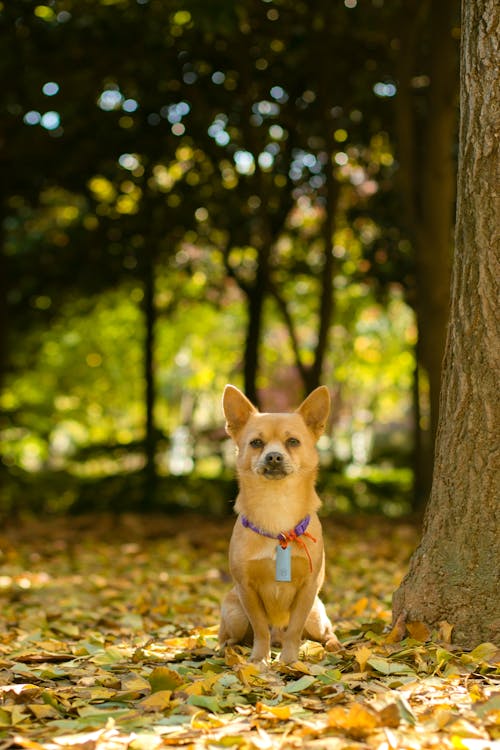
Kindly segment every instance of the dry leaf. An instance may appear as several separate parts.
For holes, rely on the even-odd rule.
[[[429,641],[431,637],[431,631],[426,623],[415,621],[417,622],[406,622],[406,627],[410,635],[413,639],[418,641],[425,642]]]
[[[145,711],[154,711],[152,712],[164,711],[169,706],[171,698],[172,691],[168,690],[160,690],[153,693],[139,702],[138,706]]]
[[[366,664],[368,660],[373,654],[373,650],[365,645],[363,645],[355,651],[355,658],[358,663],[360,671],[363,672],[365,671]]]
[[[242,750],[299,747],[334,750],[374,750],[436,746],[436,733],[443,748],[499,740],[498,650],[491,644],[482,644],[468,653],[426,641],[427,632],[421,623],[409,623],[409,640],[396,627],[388,637],[382,634],[392,615],[386,606],[399,566],[405,565],[408,549],[401,549],[401,537],[380,529],[376,519],[362,532],[326,524],[325,532],[335,542],[327,550],[327,576],[323,595],[326,606],[343,614],[336,626],[344,645],[340,652],[327,654],[321,645],[308,641],[302,646],[301,661],[286,667],[274,659],[265,669],[249,662],[250,648],[236,646],[220,654],[216,637],[221,599],[228,585],[218,572],[226,569],[230,522],[183,521],[177,518],[169,536],[160,534],[158,519],[151,520],[147,540],[130,530],[149,528],[145,515],[136,524],[133,516],[120,537],[120,527],[100,534],[102,519],[92,519],[87,538],[81,537],[75,519],[66,527],[46,526],[11,544],[3,539],[2,616],[16,627],[0,628],[0,730],[3,746],[28,750],[57,750],[66,746],[84,750],[158,750],[162,747],[238,748]],[[23,577],[37,584],[19,596],[15,585]],[[72,539],[72,558],[69,566],[64,544],[58,546],[57,539]],[[451,627],[443,622],[440,637],[450,638]],[[192,551],[203,543],[202,555]],[[382,538],[384,555],[377,557]],[[34,557],[34,539],[40,540]]]

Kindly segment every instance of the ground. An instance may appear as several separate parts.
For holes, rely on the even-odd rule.
[[[414,623],[411,636],[398,643],[398,633],[390,630],[390,596],[406,570],[408,558],[417,541],[417,530],[408,522],[391,522],[374,517],[323,520],[327,552],[327,577],[323,597],[344,647],[337,653],[326,653],[317,643],[304,642],[300,662],[285,668],[275,659],[267,670],[248,663],[249,650],[241,647],[218,653],[216,638],[220,601],[229,584],[226,556],[232,520],[212,520],[194,516],[175,517],[99,516],[5,523],[0,535],[0,749],[59,750],[68,747],[84,750],[153,750],[166,747],[199,748],[324,748],[334,750],[412,748],[500,748],[500,651],[492,644],[482,644],[468,654],[451,645],[452,629],[445,620],[433,634],[422,624]]]

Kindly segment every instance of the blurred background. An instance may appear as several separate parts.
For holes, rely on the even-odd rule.
[[[306,393],[322,382],[330,388],[334,406],[328,432],[320,441],[320,489],[327,511],[380,512],[393,517],[421,511],[428,495],[439,403],[439,380],[447,318],[454,212],[457,108],[458,2],[453,0],[126,0],[8,0],[0,4],[1,127],[0,358],[1,517],[92,511],[196,510],[229,514],[234,496],[234,449],[224,435],[220,396],[227,381],[237,385],[264,410],[295,409]]]

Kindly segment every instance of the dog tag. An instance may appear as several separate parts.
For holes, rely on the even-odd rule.
[[[287,582],[291,582],[291,549],[288,545],[285,549],[278,545],[276,548],[276,581]]]

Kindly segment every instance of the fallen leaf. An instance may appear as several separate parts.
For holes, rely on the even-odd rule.
[[[406,627],[410,635],[413,639],[418,641],[425,642],[429,641],[431,637],[431,631],[427,624],[423,622],[415,621],[417,622],[406,622]]]
[[[141,709],[145,711],[160,712],[165,710],[169,706],[172,693],[170,690],[158,690],[145,698],[138,704]]]
[[[213,713],[217,713],[222,710],[219,701],[214,697],[203,695],[191,695],[188,699],[188,704],[191,705],[206,709]]]
[[[341,706],[336,706],[327,712],[328,723],[330,727],[342,730],[348,734],[356,738],[363,738],[375,728],[380,726],[380,720],[376,711],[368,706],[357,703],[353,703],[350,707],[346,708]]]
[[[441,641],[447,644],[450,644],[452,640],[452,632],[454,626],[446,621],[441,621],[439,624],[438,636]]]
[[[411,527],[394,522],[387,526],[375,517],[361,531],[346,524],[339,528],[325,517],[325,532],[334,542],[326,550],[326,576],[323,598],[342,640],[342,650],[333,654],[309,640],[302,645],[299,662],[287,667],[274,659],[265,667],[249,662],[250,648],[239,645],[218,653],[217,633],[221,600],[227,588],[227,547],[232,521],[158,517],[131,516],[107,525],[104,516],[86,518],[83,532],[78,519],[52,519],[50,524],[11,526],[12,541],[2,528],[2,579],[37,581],[31,588],[3,596],[0,629],[0,750],[128,750],[239,748],[243,750],[267,750],[303,747],[307,750],[415,750],[419,747],[485,749],[500,739],[497,650],[485,643],[468,652],[444,644],[419,640],[427,634],[417,622],[407,632],[384,635],[391,618],[389,602],[395,578],[402,573],[416,535]]]
[[[365,671],[366,664],[368,660],[373,654],[373,650],[366,645],[363,645],[355,651],[355,658],[358,663],[361,672]]]
[[[400,662],[390,660],[390,659],[377,656],[372,656],[367,661],[368,665],[377,671],[383,674],[388,675],[410,673],[412,673],[412,670],[407,664]]]
[[[257,702],[255,708],[257,713],[261,714],[270,715],[281,720],[286,720],[290,718],[291,714],[290,706],[288,705],[280,706],[282,705],[272,706]]]
[[[288,694],[292,694],[299,693],[305,690],[315,683],[317,678],[311,675],[304,675],[304,676],[295,681],[292,682],[283,687],[282,691]]]
[[[153,693],[159,691],[174,690],[184,684],[185,680],[176,672],[166,667],[157,667],[151,672],[147,678]]]
[[[406,631],[406,621],[407,613],[403,611],[399,616],[396,621],[393,625],[388,635],[386,636],[385,641],[388,643],[399,643],[404,639]]]

